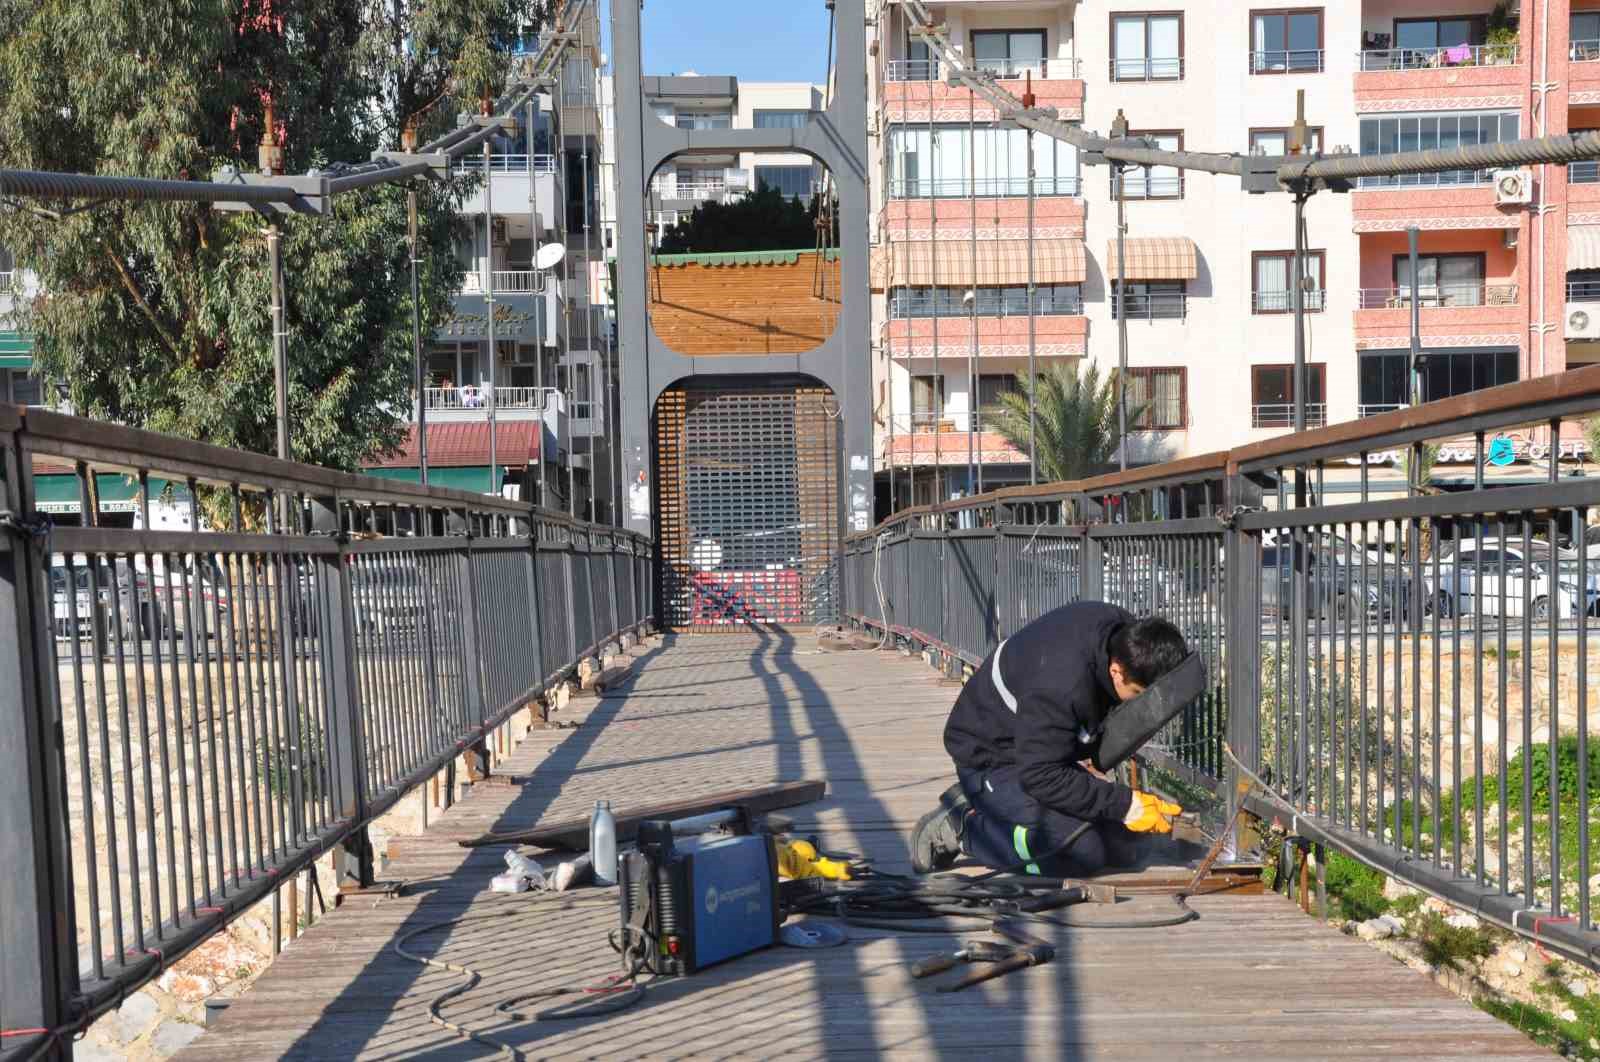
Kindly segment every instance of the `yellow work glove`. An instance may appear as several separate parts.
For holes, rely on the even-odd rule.
[[[1130,831],[1143,833],[1147,832],[1170,833],[1172,829],[1172,819],[1183,812],[1181,807],[1148,793],[1134,791],[1132,802],[1123,822]]]
[[[778,846],[778,860],[780,876],[794,879],[816,877],[833,880],[850,880],[848,866],[843,862],[820,856],[813,845],[803,840],[781,841]]]

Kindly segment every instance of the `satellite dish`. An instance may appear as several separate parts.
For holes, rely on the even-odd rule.
[[[540,247],[534,258],[534,265],[537,270],[546,271],[554,268],[562,262],[566,253],[566,249],[561,243],[550,243]]]

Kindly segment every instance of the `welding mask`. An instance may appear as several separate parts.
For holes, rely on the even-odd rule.
[[[1206,681],[1205,667],[1198,653],[1190,653],[1177,667],[1159,677],[1137,696],[1125,701],[1110,712],[1103,726],[1100,740],[1091,760],[1099,770],[1108,772],[1131,756],[1204,692]]]

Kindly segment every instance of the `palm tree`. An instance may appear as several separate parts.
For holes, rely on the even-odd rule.
[[[1025,373],[1017,373],[1018,390],[1001,395],[1002,408],[991,423],[992,429],[1023,453],[1030,452],[1029,393],[1033,392],[1037,447],[1035,454],[1040,481],[1076,480],[1094,475],[1111,463],[1121,441],[1117,412],[1117,386],[1114,372],[1102,378],[1096,365],[1057,364],[1038,377],[1036,387]],[[1128,421],[1133,423],[1145,410],[1144,404],[1128,408]]]

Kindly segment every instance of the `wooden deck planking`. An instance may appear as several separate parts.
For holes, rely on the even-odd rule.
[[[1432,1058],[1549,1058],[1522,1036],[1369,947],[1320,925],[1277,896],[1212,895],[1190,901],[1203,919],[1175,929],[1127,931],[1060,930],[1057,962],[957,994],[941,995],[908,977],[910,961],[951,949],[951,938],[851,929],[846,947],[814,952],[778,948],[650,989],[641,1004],[613,1016],[577,1022],[512,1022],[494,1009],[502,1000],[535,989],[592,981],[617,969],[604,937],[616,920],[613,892],[504,897],[482,891],[503,865],[503,849],[462,849],[457,838],[585,813],[598,796],[620,806],[814,776],[829,780],[824,801],[783,812],[836,847],[868,852],[887,870],[906,870],[905,834],[949,776],[939,732],[954,691],[916,660],[885,653],[818,651],[809,635],[679,637],[642,655],[629,682],[603,698],[581,701],[557,718],[585,720],[577,729],[535,731],[499,770],[531,777],[523,786],[481,785],[420,837],[401,840],[385,876],[414,882],[406,897],[355,900],[310,929],[182,1057],[198,1061],[267,1058],[470,1059],[494,1053],[429,1023],[428,1002],[462,978],[407,961],[391,948],[401,934],[450,918],[469,920],[419,937],[414,947],[478,969],[482,983],[445,1006],[448,1017],[524,1049],[530,1057],[927,1055],[1106,1059],[1257,1056]],[[1116,913],[1166,914],[1166,897],[1141,897]]]

